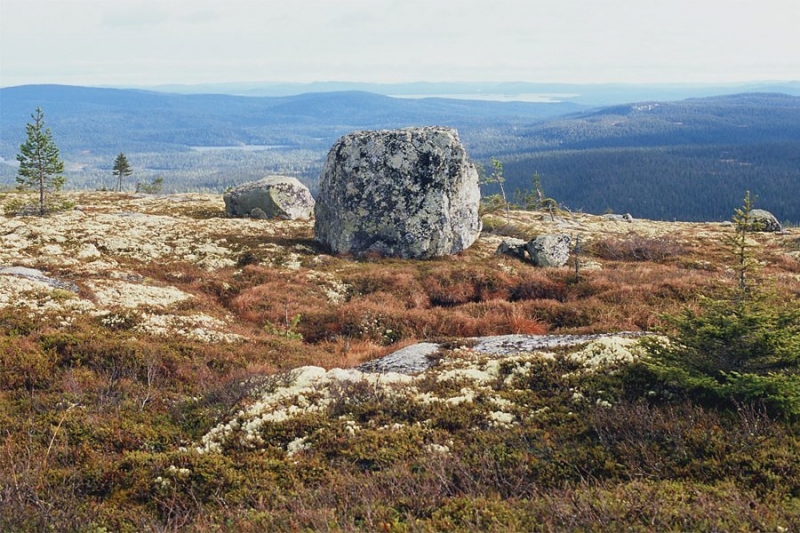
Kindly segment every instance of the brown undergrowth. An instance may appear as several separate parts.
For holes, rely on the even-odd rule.
[[[459,256],[423,261],[321,255],[310,240],[310,227],[276,222],[232,221],[220,218],[219,199],[185,200],[175,212],[167,200],[83,193],[77,200],[87,214],[137,210],[199,224],[215,224],[212,241],[230,252],[226,266],[214,268],[180,257],[149,261],[103,251],[100,260],[115,261],[117,279],[138,286],[177,288],[191,298],[169,306],[116,307],[111,314],[78,312],[66,320],[60,307],[34,311],[17,302],[0,309],[0,531],[124,531],[566,531],[663,530],[792,531],[800,528],[798,427],[772,418],[758,403],[727,412],[651,394],[641,366],[583,376],[568,359],[540,360],[527,378],[514,381],[504,374],[476,395],[474,402],[411,404],[364,386],[343,387],[327,411],[265,426],[261,434],[276,445],[206,454],[191,452],[203,435],[281,380],[282,372],[306,365],[349,368],[421,340],[447,341],[476,336],[517,333],[597,333],[656,330],[664,325],[664,315],[699,307],[698,300],[736,284],[722,237],[731,229],[721,225],[612,222],[576,214],[566,230],[546,214],[514,212]],[[580,267],[540,270],[514,258],[493,255],[500,238],[562,231],[581,237]],[[783,236],[757,235],[759,279],[789,300],[800,295],[797,229]],[[166,336],[141,327],[148,315],[191,318],[200,314],[214,319],[237,338],[226,342],[193,337],[177,327]],[[78,284],[80,292],[55,298],[97,300],[88,290],[103,274],[86,274],[89,262],[59,265],[54,258],[36,257],[34,265]],[[524,424],[488,425],[486,413],[498,409],[488,394],[500,394]],[[421,392],[461,394],[464,383],[430,380]],[[297,435],[310,435],[315,446],[290,456],[285,445]]]

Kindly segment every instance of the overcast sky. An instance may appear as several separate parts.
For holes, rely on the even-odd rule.
[[[379,82],[446,81],[615,82],[727,82],[800,79],[800,0],[0,0],[0,86],[40,83],[134,86],[163,84],[271,81],[354,81]]]

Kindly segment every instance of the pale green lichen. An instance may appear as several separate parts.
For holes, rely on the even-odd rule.
[[[364,386],[373,393],[370,397],[403,398],[421,405],[458,407],[476,404],[489,406],[484,417],[488,426],[507,427],[518,423],[520,417],[535,416],[544,411],[534,410],[515,401],[513,393],[517,380],[528,380],[537,367],[536,360],[553,360],[556,356],[550,352],[532,352],[493,357],[463,348],[452,351],[449,358],[445,355],[440,364],[416,375],[407,375],[394,372],[380,373],[363,372],[356,369],[326,369],[314,366],[303,367],[290,371],[254,401],[240,410],[231,420],[215,427],[203,437],[197,449],[202,452],[218,452],[227,443],[233,442],[240,446],[256,448],[267,444],[260,435],[266,424],[280,424],[301,416],[313,415],[326,416],[333,405],[343,402],[336,391],[343,385]],[[611,337],[594,340],[566,356],[590,369],[632,361],[639,354],[638,339]],[[362,426],[345,415],[340,415],[342,435],[353,437],[362,430]],[[397,431],[407,427],[401,423],[374,429]],[[344,404],[353,407],[359,402],[356,398],[345,398]],[[571,398],[577,402],[586,399],[576,390]],[[295,440],[291,450],[299,449],[300,442],[306,444],[307,440]],[[598,400],[597,406],[608,406],[606,400]],[[295,439],[305,439],[310,435],[297,435]],[[440,384],[430,391],[431,383]],[[496,390],[500,383],[504,390]]]

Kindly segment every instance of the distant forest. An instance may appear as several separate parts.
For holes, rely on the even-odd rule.
[[[725,145],[618,148],[546,151],[512,157],[506,164],[507,191],[529,189],[533,173],[538,172],[545,193],[571,209],[592,213],[612,212],[632,214],[636,217],[660,220],[709,221],[730,219],[733,209],[741,203],[746,190],[757,196],[757,207],[767,208],[783,222],[800,223],[800,141],[745,145]]]
[[[326,152],[339,136],[354,130],[430,125],[455,126],[473,160],[488,166],[491,156],[503,161],[507,191],[530,189],[532,175],[537,171],[546,194],[570,209],[596,213],[610,211],[661,220],[727,220],[748,189],[759,198],[756,205],[769,210],[784,222],[800,223],[800,97],[766,93],[719,96],[668,102],[643,102],[592,109],[569,102],[545,103],[466,101],[436,98],[401,99],[363,92],[318,93],[284,97],[249,97],[218,95],[182,95],[134,90],[102,89],[51,85],[0,88],[0,158],[0,184],[13,185],[16,169],[12,166],[32,111],[40,105],[66,163],[68,187],[99,189],[111,186],[114,155],[124,151],[134,171],[127,187],[162,176],[166,192],[199,191],[221,192],[228,187],[273,173],[296,176],[315,190]],[[485,194],[497,191],[488,185]]]
[[[504,163],[508,191],[530,189],[532,174],[538,173],[546,194],[570,208],[595,213],[611,211],[648,219],[697,221],[728,219],[748,190],[758,196],[757,205],[773,212],[780,220],[797,224],[800,217],[800,98],[773,94],[748,94],[670,102],[651,102],[612,107],[550,120],[533,125],[518,133],[514,147],[496,156]]]

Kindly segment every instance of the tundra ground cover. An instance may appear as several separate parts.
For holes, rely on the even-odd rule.
[[[472,249],[453,257],[419,262],[374,258],[356,259],[321,254],[312,241],[310,224],[222,218],[222,198],[204,195],[154,197],[75,192],[77,210],[45,217],[0,218],[0,262],[35,269],[78,288],[75,292],[23,277],[0,275],[0,529],[89,531],[348,530],[615,530],[691,529],[791,531],[800,524],[798,453],[800,449],[796,421],[779,419],[759,402],[713,407],[666,388],[655,389],[649,369],[601,344],[494,358],[474,352],[467,337],[517,333],[599,333],[655,330],[668,325],[663,315],[702,309],[701,299],[737,285],[723,237],[733,229],[727,225],[608,220],[578,213],[551,220],[549,214],[518,212],[483,220],[488,229]],[[565,232],[582,238],[577,279],[573,266],[544,271],[493,253],[503,236],[530,236],[543,232]],[[800,296],[800,263],[796,258],[798,231],[790,228],[785,234],[752,234],[760,281],[790,302]],[[416,376],[378,376],[357,372],[353,367],[421,340],[442,343],[435,371]],[[609,362],[586,372],[583,361]]]

